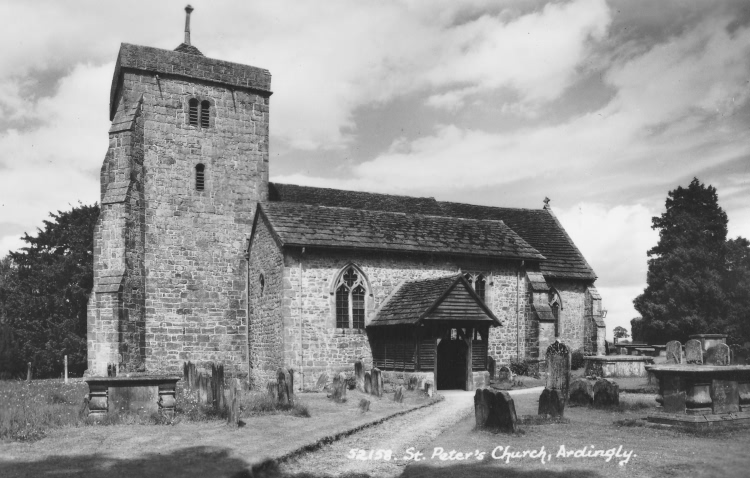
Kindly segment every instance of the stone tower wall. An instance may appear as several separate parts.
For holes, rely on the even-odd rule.
[[[116,133],[104,163],[131,164],[129,173],[119,169],[102,180],[104,198],[121,190],[127,197],[115,206],[105,205],[97,229],[95,262],[101,270],[95,278],[96,299],[91,302],[89,349],[95,351],[89,365],[91,373],[103,373],[102,360],[118,359],[124,369],[142,368],[149,373],[180,372],[183,361],[224,363],[228,374],[242,375],[247,373],[246,261],[244,255],[257,202],[267,197],[270,76],[265,70],[177,52],[123,44],[114,75],[111,100],[113,124],[125,124],[131,145],[120,150]],[[188,103],[191,98],[211,102],[208,128],[189,124]],[[196,190],[196,167],[199,163],[205,166],[205,189]],[[112,284],[117,270],[121,271],[118,290]],[[118,316],[119,326],[111,326],[109,316]],[[111,351],[116,342],[117,356]]]

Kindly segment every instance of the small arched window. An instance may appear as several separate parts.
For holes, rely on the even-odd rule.
[[[189,101],[189,124],[194,126],[198,126],[199,122],[199,113],[198,109],[199,103],[197,99],[191,98]]]
[[[335,293],[336,311],[336,328],[344,328],[365,329],[365,323],[366,282],[360,271],[351,266],[342,273],[336,285]]]
[[[562,330],[560,318],[560,311],[562,308],[562,302],[559,293],[553,289],[550,304],[549,303],[555,322],[555,337],[560,337]]]
[[[476,293],[482,300],[482,301],[486,301],[486,280],[483,274],[467,273],[463,275],[472,286]]]
[[[196,173],[195,176],[195,186],[196,190],[200,191],[204,191],[205,181],[205,166],[202,164],[197,164],[195,168]]]
[[[264,275],[262,273],[259,275],[260,295],[262,297],[264,293],[265,283]]]
[[[210,102],[206,100],[201,102],[201,106],[200,123],[202,128],[208,128],[210,123],[209,124],[210,112]]]

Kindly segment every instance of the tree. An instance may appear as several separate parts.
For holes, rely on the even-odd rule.
[[[726,332],[729,336],[730,342],[741,344],[745,342],[750,342],[750,241],[741,237],[727,241],[726,248],[725,263],[726,267],[724,285],[727,300],[726,321]]]
[[[620,326],[619,326],[614,329],[613,330],[613,336],[615,340],[616,344],[620,338],[626,338],[630,336],[626,329]]]
[[[631,330],[633,341],[644,342],[643,321],[641,317],[636,317],[630,320],[631,326]]]
[[[50,214],[52,221],[44,221],[44,228],[34,237],[25,234],[22,239],[29,245],[16,252],[10,252],[9,259],[12,263],[11,272],[0,268],[9,275],[0,284],[0,311],[5,314],[5,321],[13,330],[24,362],[32,361],[36,377],[55,377],[61,374],[63,368],[62,357],[68,355],[69,369],[72,374],[82,374],[86,367],[87,302],[93,286],[93,242],[94,228],[99,212],[98,205],[88,206],[80,204],[69,211]]]
[[[635,309],[643,316],[638,325],[642,339],[650,343],[663,343],[669,340],[686,341],[690,335],[700,333],[730,333],[736,341],[740,337],[736,335],[742,328],[738,324],[742,309],[730,313],[733,294],[747,296],[747,289],[741,291],[729,284],[741,282],[750,269],[747,258],[747,241],[739,237],[735,242],[726,240],[728,220],[726,214],[719,205],[716,190],[694,178],[687,188],[680,187],[668,193],[665,213],[652,219],[652,229],[658,229],[660,238],[657,245],[649,251],[647,286],[643,293],[634,300]]]

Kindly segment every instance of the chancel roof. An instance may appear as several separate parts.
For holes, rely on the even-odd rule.
[[[596,280],[596,275],[550,209],[531,209],[495,207],[438,201],[433,198],[404,196],[340,190],[274,183],[269,183],[269,201],[364,210],[394,212],[479,220],[501,221],[544,257],[539,269],[545,277]]]
[[[260,203],[259,211],[267,220],[272,231],[283,246],[303,246],[344,249],[348,248],[374,250],[450,254],[519,259],[542,260],[543,256],[501,221],[470,219],[384,211],[281,202]]]
[[[499,320],[482,301],[477,295],[462,275],[453,275],[444,277],[407,282],[401,285],[390,299],[382,306],[368,326],[401,325],[414,325],[424,322],[439,320],[445,320],[457,323],[475,323],[488,322],[492,325],[500,325]]]

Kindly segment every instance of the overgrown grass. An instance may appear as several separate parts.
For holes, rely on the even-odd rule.
[[[21,381],[0,381],[0,439],[5,440],[32,441],[42,438],[49,429],[71,425],[75,426],[81,424],[83,419],[81,413],[84,395],[89,391],[87,385],[83,382],[78,381],[65,384],[63,380],[45,380],[28,383]]]
[[[247,392],[240,403],[241,416],[253,416],[282,413],[305,418],[310,417],[310,412],[308,407],[296,396],[294,405],[283,405],[271,399],[267,392]]]

